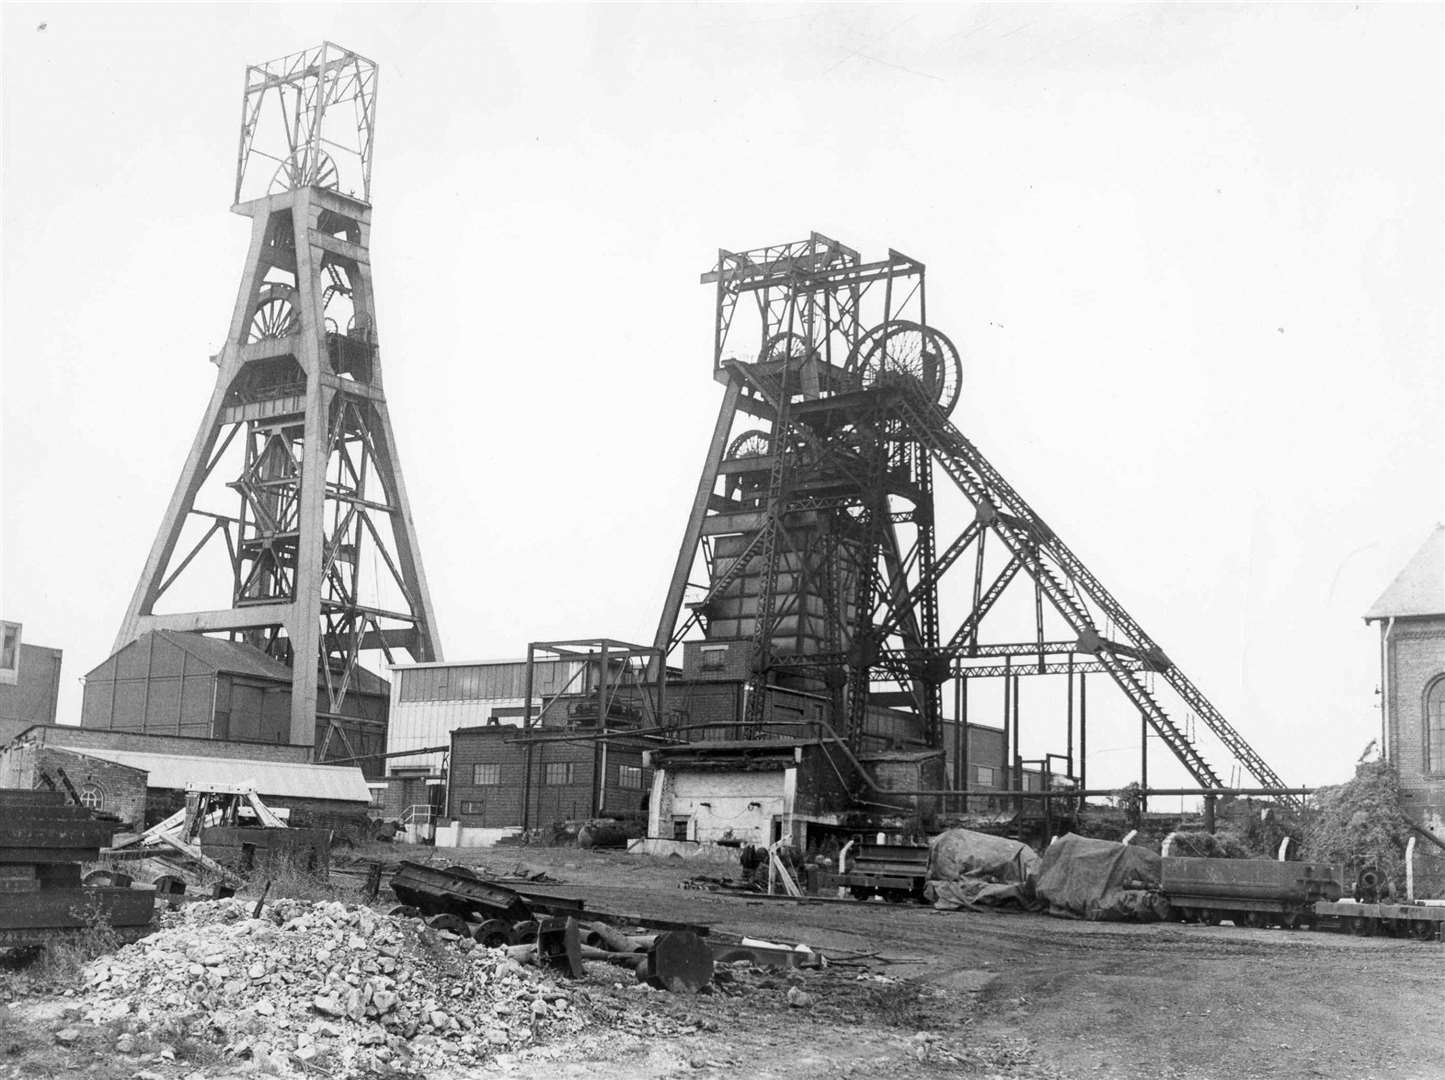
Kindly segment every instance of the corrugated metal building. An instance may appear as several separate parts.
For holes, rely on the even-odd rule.
[[[526,702],[526,660],[498,660],[490,661],[421,663],[393,666],[387,742],[387,776],[442,775],[445,752],[407,753],[430,747],[448,747],[452,733],[460,729],[490,725],[519,726]],[[548,660],[535,663],[532,707],[534,716],[542,709],[543,699],[583,685],[588,662],[582,660]]]
[[[252,646],[192,633],[161,630],[148,632],[120,650],[85,676],[81,726],[98,729],[209,739],[278,744],[288,741],[291,669]],[[321,760],[345,759],[360,765],[367,774],[380,776],[390,688],[386,680],[361,669],[346,701],[350,715],[342,719],[318,718],[315,741],[316,755]]]

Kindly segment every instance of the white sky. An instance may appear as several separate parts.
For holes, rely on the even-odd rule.
[[[720,247],[739,249],[826,232],[877,258],[891,246],[928,264],[930,318],[964,353],[964,400],[953,417],[1276,770],[1293,784],[1341,780],[1376,729],[1377,637],[1359,618],[1442,517],[1442,8],[1439,4],[598,6],[5,5],[3,9],[3,544],[0,607],[32,641],[65,649],[61,719],[78,717],[81,675],[105,659],[209,394],[248,239],[248,221],[229,214],[243,67],[332,38],[381,65],[372,245],[386,386],[447,658],[519,656],[528,640],[598,635],[650,641],[721,392],[709,375],[713,291],[696,283]],[[1091,730],[1090,784],[1134,778],[1136,720]],[[1024,753],[1063,748],[1061,734],[1026,732]],[[1150,780],[1187,782],[1158,749]]]

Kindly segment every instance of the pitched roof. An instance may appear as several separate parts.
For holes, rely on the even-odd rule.
[[[1364,616],[1366,621],[1405,616],[1422,616],[1445,615],[1445,525],[1437,525],[1424,544]]]
[[[287,682],[291,682],[291,671],[289,667],[254,646],[206,636],[202,634],[160,629],[153,633],[217,670],[255,676]]]
[[[192,656],[214,670],[262,678],[289,684],[292,678],[291,668],[254,646],[197,633],[158,629],[147,633],[159,637]],[[359,693],[389,697],[390,682],[365,668],[358,666],[352,680],[352,689]]]

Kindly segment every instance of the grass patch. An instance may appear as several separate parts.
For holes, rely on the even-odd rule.
[[[51,941],[42,946],[0,952],[0,1000],[12,1000],[29,995],[56,993],[78,987],[82,968],[94,958],[116,951],[123,943],[102,913],[95,912],[88,915],[84,924],[77,932]]]

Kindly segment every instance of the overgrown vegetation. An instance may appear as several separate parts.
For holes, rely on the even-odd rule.
[[[99,910],[87,914],[84,925],[74,934],[55,938],[44,946],[6,950],[0,949],[0,1001],[11,1000],[32,994],[56,992],[75,988],[84,965],[94,958],[115,951],[123,942]]]
[[[1392,766],[1384,762],[1359,764],[1354,779],[1342,785],[1320,789],[1315,796],[1317,808],[1313,821],[1306,828],[1304,851],[1306,860],[1349,864],[1357,867],[1372,866],[1378,869],[1388,881],[1399,882],[1404,877],[1404,850],[1411,828],[1400,806],[1398,777]]]
[[[306,869],[289,859],[275,858],[267,868],[259,868],[249,875],[245,883],[237,892],[238,896],[259,898],[265,889],[267,902],[284,898],[308,901],[338,901],[355,904],[361,900],[360,890],[347,879],[347,884],[340,884]]]

